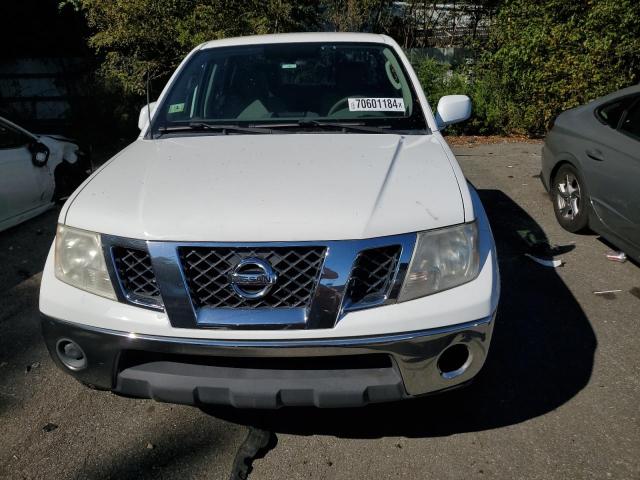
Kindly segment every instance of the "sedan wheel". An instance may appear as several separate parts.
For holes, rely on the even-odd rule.
[[[586,228],[588,224],[588,197],[586,193],[584,185],[576,169],[572,166],[567,164],[560,168],[554,178],[554,186],[553,190],[554,198],[554,209],[557,220],[563,228],[571,232],[577,232]]]
[[[580,185],[577,179],[573,174],[568,173],[558,182],[558,190],[557,199],[559,211],[563,217],[570,220],[574,220],[579,213],[580,209]]]

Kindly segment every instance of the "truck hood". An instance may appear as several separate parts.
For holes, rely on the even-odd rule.
[[[110,161],[84,184],[70,201],[64,221],[68,225],[93,231],[126,237],[152,240],[260,242],[265,241],[307,241],[369,238],[436,228],[464,222],[464,211],[460,189],[450,162],[437,138],[431,135],[415,136],[322,133],[316,134],[229,135],[177,137],[154,140],[137,140]]]

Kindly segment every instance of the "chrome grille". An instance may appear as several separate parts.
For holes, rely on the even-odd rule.
[[[192,301],[196,307],[227,308],[284,308],[307,307],[316,288],[326,251],[326,247],[285,247],[263,248],[239,247],[180,247],[179,253]],[[229,274],[241,260],[250,257],[260,258],[268,262],[278,274],[277,284],[265,297],[251,300],[243,298],[234,293],[228,278]]]
[[[129,297],[133,297],[142,300],[150,300],[154,303],[159,300],[160,294],[153,270],[149,253],[143,250],[123,247],[113,247],[113,255],[117,273],[125,293]]]
[[[389,292],[397,267],[401,251],[401,247],[398,245],[370,249],[360,252],[354,264],[351,275],[348,291],[348,297],[350,305],[382,301]]]

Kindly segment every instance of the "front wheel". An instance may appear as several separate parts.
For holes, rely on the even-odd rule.
[[[588,209],[589,199],[584,182],[581,177],[576,168],[571,165],[567,164],[561,167],[554,177],[552,190],[555,215],[560,225],[566,230],[573,233],[579,232],[588,228]]]

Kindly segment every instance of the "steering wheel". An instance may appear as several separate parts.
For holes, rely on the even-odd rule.
[[[342,104],[347,104],[349,98],[365,98],[365,96],[361,95],[350,95],[339,100],[330,108],[327,114],[327,117],[329,117],[336,113],[339,110],[343,108],[337,108],[342,106]]]

